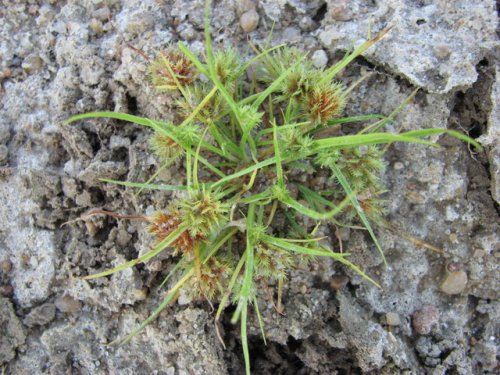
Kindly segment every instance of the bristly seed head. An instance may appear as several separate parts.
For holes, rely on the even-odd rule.
[[[149,70],[152,83],[158,90],[175,90],[177,87],[175,80],[168,67],[169,65],[177,80],[183,87],[191,84],[197,76],[197,71],[190,60],[180,51],[173,49],[168,49],[157,56],[150,65]]]
[[[215,193],[204,190],[200,190],[191,193],[188,197],[179,202],[179,207],[183,222],[188,224],[189,232],[193,238],[200,236],[208,237],[212,233],[223,226],[227,221],[229,209],[229,204],[221,202]]]
[[[159,243],[170,235],[173,231],[177,229],[182,222],[182,218],[178,210],[172,209],[170,213],[162,212],[156,212],[150,219],[150,224],[147,229],[149,233],[153,234],[157,239]],[[188,231],[184,231],[171,245],[175,249],[174,254],[175,255],[179,252],[186,254],[192,253],[194,247],[197,242],[203,241],[206,238],[200,235],[192,237]]]
[[[338,116],[342,113],[345,103],[345,99],[342,90],[342,85],[335,83],[327,83],[325,84],[321,84],[310,90],[305,103],[308,111],[311,117],[311,120],[317,123],[324,123]]]
[[[196,298],[202,296],[212,301],[216,297],[222,295],[227,287],[226,282],[227,278],[231,275],[232,270],[228,262],[214,258],[209,259],[206,263],[201,266],[200,278],[192,278],[186,289],[189,290],[191,295]]]
[[[161,132],[155,131],[150,140],[150,145],[154,153],[159,157],[164,160],[169,161],[174,161],[180,157],[183,153],[182,147],[177,144],[174,140]]]

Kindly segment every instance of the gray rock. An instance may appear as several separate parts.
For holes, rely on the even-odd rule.
[[[363,319],[363,312],[359,305],[341,292],[336,295],[340,303],[339,310],[339,321],[344,331],[347,335],[347,339],[351,347],[355,348],[356,352],[356,358],[362,371],[369,371],[375,368],[379,368],[383,360],[383,355],[384,349],[388,344],[386,331],[381,326],[371,321]]]
[[[0,341],[0,365],[6,363],[12,360],[16,354],[16,350],[19,346],[23,345],[26,339],[26,335],[22,325],[15,313],[12,304],[8,299],[0,297],[0,327],[2,334],[2,338]]]
[[[111,13],[110,9],[106,6],[103,7],[96,10],[92,13],[93,17],[100,21],[105,22],[109,20],[112,14]]]
[[[153,28],[155,24],[155,20],[152,14],[148,12],[140,12],[136,13],[128,19],[128,22],[126,23],[125,30],[129,33],[133,35],[137,35],[142,34],[149,30]]]
[[[55,263],[56,251],[54,247],[53,233],[48,231],[42,231],[31,228],[19,228],[8,237],[8,243],[11,248],[17,249],[16,257],[11,257],[14,271],[12,277],[12,284],[14,288],[15,297],[19,304],[24,307],[30,307],[35,304],[43,301],[47,299],[50,293],[50,289],[55,276]],[[22,238],[22,242],[18,241]]]
[[[357,0],[348,2],[330,1],[331,18],[348,22],[326,22],[319,32],[319,37],[324,47],[332,49],[348,49],[355,40],[366,39],[368,23],[372,25],[373,36],[387,26],[395,26],[384,39],[365,53],[368,58],[385,63],[396,73],[404,76],[417,86],[426,86],[431,92],[446,93],[454,89],[469,86],[477,79],[476,65],[485,55],[485,51],[495,43],[496,14],[494,1],[489,1],[478,4],[462,0],[459,7],[455,2],[452,12],[448,11],[449,4],[445,2],[431,3],[422,6],[417,3],[394,0],[372,4]],[[451,51],[446,59],[446,47]],[[436,46],[440,46],[437,55],[435,53]]]
[[[491,173],[483,169],[483,153],[472,158],[466,146],[447,137],[428,137],[444,146],[436,150],[417,145],[393,144],[388,149],[384,179],[391,230],[375,229],[388,261],[387,268],[362,231],[322,225],[316,233],[334,237],[323,242],[337,246],[340,239],[353,262],[383,286],[378,290],[346,267],[323,259],[305,269],[294,270],[284,287],[285,316],[278,315],[271,302],[273,287],[258,300],[269,344],[257,359],[251,351],[255,371],[294,373],[286,367],[288,358],[299,358],[304,372],[333,373],[341,368],[348,372],[482,373],[496,369],[494,338],[499,320],[498,215],[491,196],[499,202],[498,72],[490,55],[495,53],[497,16],[494,1],[418,2],[391,0],[385,2],[280,0],[240,1],[213,1],[212,32],[216,47],[231,44],[246,54],[245,34],[238,21],[243,13],[255,10],[261,16],[251,34],[253,42],[263,46],[275,21],[271,46],[290,40],[303,51],[324,50],[334,64],[345,52],[366,40],[370,24],[374,36],[388,24],[395,27],[364,55],[370,64],[359,59],[336,78],[348,84],[364,74],[369,74],[349,95],[346,115],[389,114],[418,86],[423,89],[386,128],[393,133],[437,126],[484,132],[479,139],[486,149]],[[140,215],[168,205],[170,192],[146,192],[134,197],[132,189],[101,184],[101,177],[146,181],[157,164],[147,149],[148,130],[119,121],[93,120],[67,126],[60,124],[72,114],[97,110],[116,110],[173,122],[170,110],[174,100],[169,94],[156,95],[147,84],[147,61],[127,44],[150,55],[179,39],[187,42],[201,57],[205,52],[203,42],[204,0],[165,2],[151,0],[123,2],[95,0],[61,3],[52,0],[41,6],[11,1],[0,10],[0,143],[8,148],[9,169],[0,168],[0,258],[11,260],[10,272],[0,272],[0,292],[13,300],[27,327],[23,327],[10,302],[3,299],[0,320],[10,327],[0,341],[0,352],[12,374],[67,373],[70,359],[81,373],[178,373],[223,374],[241,370],[240,328],[221,327],[228,349],[223,353],[214,331],[209,307],[173,304],[126,346],[116,348],[100,345],[125,336],[152,312],[163,296],[156,288],[174,261],[166,251],[155,263],[135,267],[106,278],[85,281],[78,278],[125,262],[151,249],[151,238],[144,233],[144,223],[100,217],[59,227],[62,222],[78,217],[89,206],[100,205],[116,212]],[[443,267],[451,259],[459,259],[467,273],[467,287],[458,295],[447,296],[440,289]],[[158,181],[178,185],[185,177],[181,163],[162,173]],[[411,316],[427,304],[439,310],[438,325],[431,313],[413,329]],[[249,312],[248,334],[253,348],[261,334],[253,311]],[[329,186],[327,176],[303,173],[302,180]],[[319,67],[328,67],[328,59],[324,62],[312,54]],[[390,314],[400,317],[397,327],[384,324],[394,322]],[[53,295],[59,307],[52,320]],[[469,105],[489,102],[493,107]],[[425,243],[442,251],[434,253]]]
[[[289,43],[293,43],[299,41],[301,37],[301,33],[300,28],[296,27],[288,27],[283,30],[283,37],[282,35],[283,40]]]
[[[55,317],[55,310],[56,306],[51,303],[45,303],[44,305],[38,306],[30,311],[30,313],[25,317],[23,321],[26,326],[30,327],[44,325],[52,321]]]
[[[9,151],[6,145],[0,145],[0,164],[6,164],[8,160]]]
[[[478,141],[488,149],[487,153],[490,164],[491,184],[491,192],[492,196],[499,205],[500,203],[500,103],[500,72],[497,66],[495,72],[495,79],[491,93],[491,99],[492,108],[488,118],[487,129],[487,133],[478,138]]]
[[[60,296],[55,299],[54,304],[57,309],[62,312],[67,313],[75,313],[80,310],[82,305],[81,302],[72,297],[68,295],[63,295],[65,296]]]

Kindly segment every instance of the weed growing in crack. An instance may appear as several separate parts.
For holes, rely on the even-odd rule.
[[[385,262],[384,255],[370,223],[381,223],[384,207],[380,194],[385,190],[378,174],[384,167],[384,146],[396,142],[411,142],[436,147],[435,143],[424,140],[425,136],[447,133],[479,147],[474,141],[459,133],[443,129],[426,129],[397,134],[385,133],[381,130],[405,104],[386,117],[377,115],[341,117],[349,90],[335,80],[336,75],[354,59],[382,38],[387,29],[346,55],[341,61],[327,69],[316,69],[301,51],[285,46],[257,49],[255,58],[245,63],[234,49],[213,52],[207,11],[205,33],[206,55],[202,58],[195,55],[181,42],[158,55],[150,64],[151,83],[160,91],[177,95],[178,124],[112,112],[96,112],[73,116],[67,123],[83,119],[105,117],[126,121],[153,129],[149,144],[164,168],[181,157],[185,160],[186,180],[183,186],[151,184],[157,173],[146,183],[104,180],[111,183],[143,189],[157,189],[183,192],[181,196],[146,219],[149,223],[146,230],[157,239],[151,250],[138,258],[111,269],[85,277],[91,279],[106,276],[151,259],[161,252],[169,250],[180,259],[175,271],[176,282],[156,309],[140,326],[121,342],[127,342],[147,325],[185,289],[192,296],[205,298],[218,304],[216,321],[230,302],[237,305],[231,321],[240,323],[246,373],[250,374],[250,356],[247,340],[247,321],[250,307],[254,308],[263,332],[258,305],[259,296],[271,285],[278,285],[278,310],[282,309],[281,298],[283,285],[292,269],[300,262],[317,257],[329,257],[342,263],[376,286],[376,282],[349,260],[349,253],[335,252],[322,244],[317,236],[300,225],[301,218],[308,217],[317,226],[330,220],[339,226],[362,226],[369,234]],[[332,187],[322,190],[302,182],[298,175],[325,168],[331,173]],[[272,223],[278,211],[282,213],[294,235],[279,237]],[[356,134],[345,135],[338,131],[326,136],[341,125],[354,122],[368,123]],[[251,66],[255,78],[247,79],[247,71]],[[200,169],[207,177],[199,178]]]

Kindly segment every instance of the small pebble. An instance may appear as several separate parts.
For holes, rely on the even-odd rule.
[[[404,168],[404,164],[401,162],[395,162],[394,165],[394,169],[397,170],[402,170]]]
[[[257,12],[253,9],[250,10],[242,14],[240,18],[240,24],[244,32],[248,33],[256,29],[257,26],[259,21],[259,16]]]
[[[295,27],[288,27],[283,30],[282,35],[283,39],[288,42],[295,42],[301,39],[301,32],[299,28]]]
[[[439,44],[441,45],[436,45],[433,49],[434,55],[439,58],[442,59],[446,59],[450,56],[451,52],[451,48],[444,44]]]
[[[92,206],[92,197],[89,191],[84,191],[76,197],[75,201],[78,206],[84,207],[88,207]]]
[[[21,67],[28,73],[33,73],[39,70],[43,65],[43,60],[38,55],[34,54],[29,54],[23,61]]]
[[[37,5],[30,5],[28,9],[28,13],[32,15],[36,15],[36,14],[39,10],[39,6]]]
[[[162,261],[159,259],[153,259],[153,260],[147,263],[147,269],[152,272],[158,272],[165,268],[162,265]]]
[[[118,136],[116,135],[112,135],[109,142],[109,148],[114,149],[120,148],[122,147],[126,147],[128,148],[130,146],[131,142],[130,138]]]
[[[142,12],[138,13],[131,17],[126,26],[126,31],[134,35],[142,34],[148,30],[152,29],[155,25],[155,20],[153,16],[148,12]]]
[[[184,23],[180,25],[179,24],[178,30],[179,34],[183,40],[187,41],[191,41],[192,40],[196,37],[197,33],[193,26],[189,24],[184,24]]]
[[[480,249],[476,249],[474,252],[473,257],[476,258],[481,258],[485,256],[486,254],[486,252],[484,250]]]
[[[354,15],[352,10],[352,6],[348,0],[338,0],[333,2],[329,8],[329,12],[332,19],[338,21],[348,21],[354,18]]]
[[[143,289],[135,289],[133,294],[134,294],[135,299],[139,301],[145,300],[147,296],[147,289],[145,288],[141,288]]]
[[[463,266],[461,263],[457,262],[450,262],[447,266],[447,271],[450,272],[456,272],[462,270]]]
[[[111,12],[109,8],[107,7],[102,7],[104,8],[97,9],[97,10],[93,12],[93,17],[100,21],[105,22],[109,20],[111,16]]]
[[[237,0],[236,5],[238,13],[241,14],[251,10],[253,10],[255,9],[255,5],[254,1],[250,0]]]
[[[326,52],[322,49],[318,50],[316,50],[311,57],[311,60],[313,64],[316,68],[323,68],[327,65],[328,61],[328,57]]]
[[[10,68],[6,68],[1,71],[0,72],[0,81],[6,79],[10,78],[12,75],[12,70]]]
[[[177,300],[177,303],[181,306],[187,305],[188,304],[192,302],[192,298],[188,295],[187,295],[185,291],[181,290],[181,291]]]
[[[81,302],[68,295],[66,295],[61,297],[57,297],[54,303],[58,310],[65,313],[74,313],[81,309]]]
[[[92,18],[89,22],[89,26],[97,35],[101,34],[104,30],[102,22],[94,18]]]
[[[347,276],[343,275],[334,275],[330,281],[330,287],[336,291],[337,291],[345,287],[349,281],[349,279]]]
[[[10,285],[3,285],[1,286],[0,287],[0,295],[4,297],[10,297],[14,294],[14,290],[12,286]]]
[[[120,229],[117,234],[116,238],[116,242],[118,246],[125,246],[129,243],[132,238],[132,236],[125,230],[124,229]]]
[[[43,27],[47,25],[47,23],[53,20],[56,16],[56,14],[49,5],[42,5],[39,10],[38,12],[39,16],[35,19],[36,23],[39,27]]]
[[[85,224],[87,233],[92,237],[95,237],[98,231],[98,228],[94,221],[91,219],[87,220],[85,220]]]
[[[305,16],[304,16],[300,19],[299,23],[299,27],[300,27],[302,31],[311,31],[313,30],[315,26],[315,22],[314,21],[311,17]]]
[[[393,312],[387,312],[386,315],[386,319],[387,325],[392,326],[398,326],[402,323],[398,314]]]
[[[335,233],[338,238],[343,241],[347,241],[350,237],[351,231],[351,229],[346,227],[341,227],[337,229],[336,229]]]
[[[461,294],[465,290],[468,280],[466,272],[462,270],[458,271],[450,272],[446,277],[440,287],[441,291],[446,294],[451,295]]]
[[[0,268],[3,273],[10,273],[12,269],[12,262],[9,260],[5,260],[0,263]]]
[[[425,203],[426,199],[423,195],[416,191],[408,190],[406,193],[406,197],[409,202],[415,204],[421,204]]]
[[[425,335],[430,333],[433,326],[439,322],[439,310],[435,306],[427,305],[422,308],[422,309],[415,312],[412,317],[413,319],[413,325],[414,329],[417,334]]]

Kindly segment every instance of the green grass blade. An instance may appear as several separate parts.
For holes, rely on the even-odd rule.
[[[200,155],[198,157],[199,161],[203,164],[211,171],[217,175],[222,178],[226,177],[226,176],[221,170],[217,168],[213,165],[206,159]]]
[[[325,213],[318,212],[304,206],[300,203],[292,198],[288,196],[284,197],[279,197],[278,199],[285,204],[294,209],[298,212],[304,215],[312,218],[316,220],[326,220],[330,219],[339,213],[348,205],[350,201],[350,197],[348,197],[344,200],[332,210]]]
[[[264,342],[264,345],[267,345],[265,331],[259,308],[257,298],[254,297],[253,299],[253,303],[257,317],[260,329],[261,329],[262,338]]]
[[[246,300],[244,304],[241,311],[241,318],[240,327],[242,346],[244,357],[245,367],[245,371],[246,375],[251,375],[250,363],[250,359],[248,343],[247,330],[247,316],[248,304]]]
[[[387,262],[385,256],[377,238],[373,230],[367,217],[354,194],[350,185],[338,166],[332,164],[331,168],[339,182],[349,197],[361,221],[366,228],[375,245],[381,256],[385,265],[387,266]]]
[[[183,185],[179,185],[157,184],[149,184],[137,182],[133,182],[121,181],[103,178],[101,178],[98,180],[105,182],[123,186],[130,187],[146,189],[158,190],[175,191],[183,191],[187,190],[187,187]]]
[[[238,77],[242,75],[253,63],[257,61],[271,52],[275,50],[283,47],[287,45],[284,43],[273,47],[265,49],[265,50],[259,53],[257,49],[253,46],[251,47],[255,50],[254,51],[258,52],[256,56],[249,60],[239,71],[237,75]]]
[[[139,333],[151,322],[158,317],[158,316],[174,299],[178,291],[194,274],[194,269],[192,268],[185,273],[185,274],[177,283],[167,294],[166,296],[149,317],[142,322],[139,327],[132,332],[123,339],[118,341],[119,344],[122,345],[128,342]]]
[[[210,248],[210,252],[204,257],[202,263],[205,264],[223,245],[229,240],[233,237],[238,230],[237,228],[231,228],[227,230],[227,233],[223,233],[218,236],[215,240],[213,240],[211,245],[207,246],[207,248]]]
[[[219,304],[218,311],[217,309],[215,320],[218,321],[223,310],[224,309],[233,289],[237,279],[245,263],[245,257],[242,256],[239,261],[232,275],[225,293],[221,300]]]
[[[351,53],[345,56],[342,60],[325,71],[326,75],[319,83],[327,82],[331,80],[341,71],[353,61],[357,57],[363,53],[381,39],[392,27],[388,27],[381,31],[376,37],[366,41],[357,48]]]
[[[453,130],[437,128],[431,129],[425,129],[407,132],[403,134],[407,135],[405,136],[417,137],[433,135],[440,134],[447,134],[457,138],[466,142],[476,147],[479,151],[483,150],[482,146],[476,141],[473,139],[460,132]]]
[[[352,269],[362,277],[372,283],[378,287],[381,287],[378,283],[365,274],[361,269],[345,258],[349,254],[343,253],[338,253],[332,252],[327,249],[323,248],[310,248],[294,244],[290,242],[285,239],[275,237],[267,235],[263,235],[262,240],[266,243],[273,246],[286,250],[293,252],[311,256],[329,257],[334,259],[348,266]]]
[[[255,239],[253,236],[253,231],[255,216],[255,204],[250,204],[248,208],[246,223],[246,248],[243,257],[245,260],[245,270],[241,289],[239,293],[238,304],[234,313],[231,319],[231,323],[235,324],[238,320],[242,311],[247,305],[253,283],[254,261],[254,245]]]
[[[154,172],[152,176],[145,182],[145,186],[149,184],[157,178],[157,177],[162,171],[173,163],[173,160],[167,160],[158,170]],[[145,188],[141,188],[133,195],[137,198],[140,194],[144,189]]]
[[[209,76],[209,73],[205,66],[201,62],[189,49],[186,45],[181,42],[178,42],[178,47],[181,51],[196,67],[201,73],[207,77]]]
[[[65,125],[80,120],[84,119],[99,118],[110,118],[130,122],[139,125],[148,127],[152,127],[152,120],[124,113],[116,112],[103,111],[101,112],[92,112],[81,114],[76,115],[71,117],[62,123]],[[166,125],[166,123],[157,122],[157,124],[161,124]]]
[[[287,241],[286,239],[274,237],[266,234],[262,235],[262,241],[270,245],[284,249],[290,251],[301,254],[313,256],[330,257],[338,260],[349,255],[346,253],[337,253],[318,248],[311,248],[302,246],[292,242]]]
[[[238,197],[235,201],[235,203],[248,204],[253,203],[260,204],[257,202],[264,201],[268,201],[272,198],[272,194],[270,190],[268,189],[263,192],[251,195],[251,196],[239,199]]]
[[[413,99],[418,92],[419,89],[416,89],[394,110],[386,117],[375,123],[361,130],[359,134],[367,132],[373,132],[377,131],[382,128],[388,123],[392,121],[398,113],[402,111]]]
[[[275,166],[276,164],[277,181],[277,185],[282,188],[284,188],[283,167],[282,167],[280,150],[278,142],[278,135],[276,122],[273,119],[272,123],[273,133],[273,139],[274,153],[276,161]]]
[[[156,245],[153,249],[149,251],[145,254],[137,258],[113,268],[99,273],[83,277],[85,280],[98,278],[116,273],[125,269],[133,266],[137,264],[146,262],[157,255],[176,240],[187,228],[186,225],[181,224],[178,228],[171,232],[166,238]]]
[[[386,116],[375,114],[371,114],[373,115],[368,115],[356,116],[340,118],[334,119],[327,122],[328,126],[340,124],[345,124],[355,122],[362,122],[371,120],[384,119],[386,118]]]
[[[214,182],[213,188],[216,188],[221,186],[226,183],[235,179],[241,177],[254,171],[270,165],[274,164],[276,161],[275,157],[271,157],[273,158],[270,158],[255,164],[251,166],[220,179],[215,184]]]
[[[254,106],[259,107],[269,95],[276,91],[279,87],[284,79],[288,76],[290,72],[303,62],[305,55],[294,64],[282,73],[276,80],[263,91],[258,94],[253,104]]]
[[[183,260],[179,260],[175,265],[169,272],[162,282],[159,287],[159,289],[162,289],[163,287],[168,281],[175,273],[177,270],[183,266],[184,266],[184,262]]]
[[[435,147],[438,147],[435,143],[417,138],[416,136],[411,134],[408,137],[407,133],[398,134],[380,133],[370,133],[372,134],[350,135],[321,139],[313,141],[313,148],[315,152],[333,147],[351,147],[363,145],[378,144],[383,144],[395,142],[400,142],[417,143]]]

